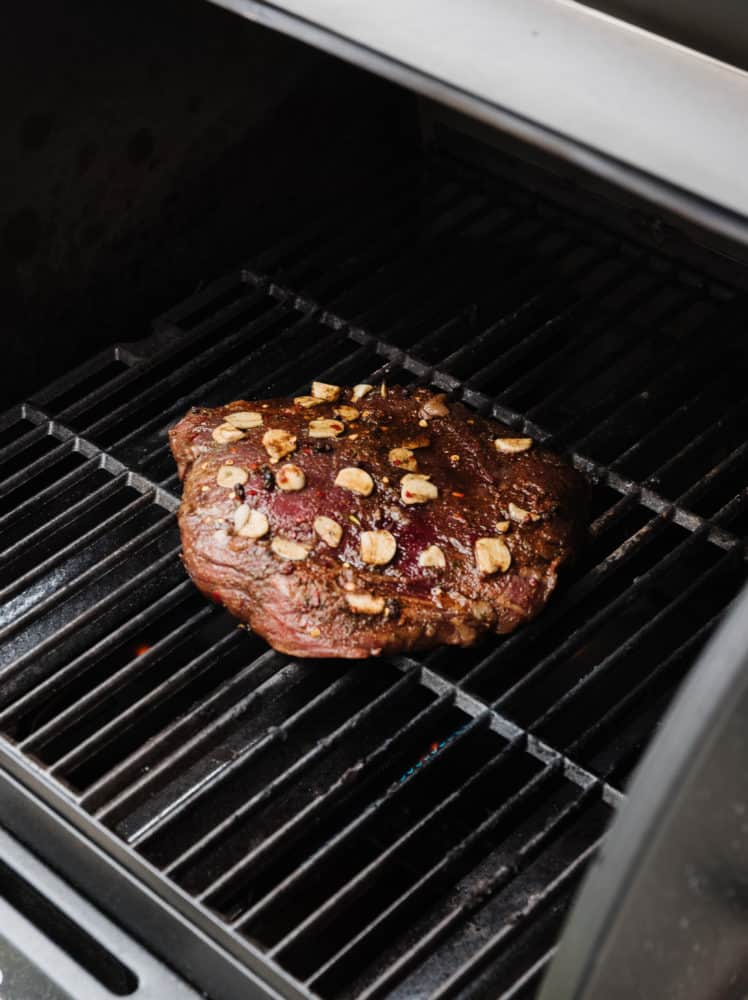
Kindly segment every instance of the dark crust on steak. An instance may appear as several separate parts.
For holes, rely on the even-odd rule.
[[[570,559],[582,537],[587,511],[587,483],[556,455],[535,445],[519,454],[499,454],[493,443],[496,437],[517,437],[515,432],[456,403],[447,403],[448,412],[423,424],[422,406],[435,394],[426,388],[388,387],[384,397],[378,388],[354,404],[346,388],[337,402],[304,408],[290,399],[236,402],[214,409],[194,408],[170,432],[170,443],[184,486],[179,515],[185,567],[200,590],[250,626],[277,650],[299,657],[355,657],[427,649],[441,644],[472,645],[483,633],[508,633],[541,610],[556,584],[558,568]],[[419,473],[430,475],[440,494],[425,504],[404,505],[399,492],[403,471],[389,462],[389,450],[420,438],[428,445],[414,449]],[[503,538],[512,554],[509,571],[481,576],[475,563],[474,544],[481,537],[499,537],[496,522],[509,520],[509,502],[532,515],[525,523],[513,523]],[[367,566],[358,551],[361,531],[386,529],[397,539],[397,554],[387,566]],[[211,434],[233,411],[260,411],[264,425],[245,431],[241,441],[218,445]],[[309,421],[334,417],[339,405],[355,405],[362,415],[336,439],[309,437]],[[271,531],[256,541],[236,534],[232,516],[241,502],[267,515]],[[262,444],[263,433],[274,427],[296,434],[296,451],[274,464]],[[368,471],[375,483],[374,491],[366,497],[333,485],[339,469],[352,466]],[[296,493],[275,489],[273,475],[286,461],[298,465],[306,475],[306,486]],[[313,520],[321,514],[333,518],[343,529],[340,545],[333,549],[313,533]],[[271,540],[280,536],[309,546],[309,557],[302,561],[285,561],[271,550]],[[353,613],[345,597],[354,592],[384,597],[384,609],[378,614]],[[226,463],[245,469],[250,477],[237,489],[217,485],[217,470]],[[418,553],[436,543],[447,557],[444,570],[419,566]]]

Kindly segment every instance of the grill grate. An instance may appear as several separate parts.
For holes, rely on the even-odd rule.
[[[0,753],[50,798],[74,804],[78,818],[91,817],[129,865],[186,913],[250,968],[282,970],[290,996],[532,996],[550,959],[565,910],[634,766],[683,676],[745,579],[748,485],[744,387],[748,369],[737,295],[590,224],[561,214],[537,195],[507,183],[499,196],[438,167],[425,178],[409,169],[392,178],[376,205],[306,228],[159,318],[152,339],[108,350],[0,419]],[[518,633],[483,647],[369,664],[300,663],[273,652],[200,599],[183,576],[173,515],[178,491],[164,431],[190,404],[299,391],[314,377],[342,381],[425,381],[567,453],[595,483],[591,544],[544,615]]]

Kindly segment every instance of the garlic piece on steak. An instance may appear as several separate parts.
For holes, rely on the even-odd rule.
[[[536,521],[540,519],[540,515],[535,514],[520,507],[512,502],[508,503],[508,512],[511,520],[518,524],[524,524],[530,521]]]
[[[533,444],[533,439],[528,437],[520,438],[505,438],[499,437],[494,440],[494,444],[497,451],[504,454],[514,454],[523,452],[529,450]]]
[[[340,386],[314,381],[311,387],[311,392],[312,396],[324,401],[333,402],[339,398],[341,391]]]
[[[345,599],[350,609],[355,613],[362,614],[375,615],[383,613],[385,606],[385,601],[383,597],[375,595],[368,593],[350,593],[345,595]]]
[[[227,444],[241,440],[244,436],[243,431],[229,423],[224,422],[215,428],[212,433],[213,440],[220,444]]]
[[[429,436],[424,434],[417,434],[412,437],[402,442],[401,447],[408,449],[414,450],[429,447],[431,443],[431,440]]]
[[[334,484],[339,487],[364,496],[369,496],[372,492],[374,488],[374,482],[371,476],[366,471],[356,467],[345,467],[338,472]]]
[[[260,538],[267,534],[269,530],[269,522],[267,516],[260,511],[248,509],[248,513],[245,521],[238,529],[238,534],[242,537],[254,539]],[[235,525],[237,515],[241,508],[237,508],[235,515]]]
[[[248,478],[248,473],[244,468],[226,464],[219,467],[216,476],[216,481],[219,486],[232,489],[237,485],[244,484]]]
[[[491,575],[497,572],[506,572],[511,564],[511,554],[503,539],[495,537],[487,537],[476,540],[474,548],[476,564],[480,572],[485,575]]]
[[[418,474],[408,474],[401,479],[401,500],[408,505],[426,503],[438,497],[438,489],[433,483],[429,482],[428,477]]]
[[[355,402],[365,397],[368,393],[372,391],[373,386],[368,384],[359,384],[353,387],[351,400]]]
[[[430,419],[449,415],[449,409],[445,402],[446,398],[446,393],[441,393],[430,397],[421,407],[419,411],[419,416],[423,418]]]
[[[235,411],[226,415],[226,422],[235,427],[242,430],[246,430],[262,426],[263,422],[263,415],[255,411]]]
[[[306,483],[306,478],[303,470],[296,465],[292,464],[285,464],[275,473],[275,482],[280,489],[286,492],[294,492],[302,490]]]
[[[235,530],[238,532],[244,527],[249,519],[250,513],[250,507],[245,503],[238,506],[234,512],[233,518]]]
[[[333,548],[337,547],[341,541],[343,528],[336,521],[329,517],[325,516],[319,516],[314,519],[313,525],[314,531],[327,545]]]
[[[439,546],[434,544],[425,549],[419,554],[418,561],[419,566],[427,568],[445,569],[446,565],[446,559],[442,550]]]
[[[262,439],[262,443],[273,465],[286,456],[294,451],[296,447],[296,436],[285,429],[274,428],[265,432]]]
[[[324,399],[315,397],[310,395],[303,395],[294,398],[294,403],[304,408],[309,408],[321,405],[326,401]]]
[[[315,438],[333,438],[338,436],[345,430],[345,426],[342,421],[322,418],[310,421],[309,426],[309,436]]]
[[[416,458],[411,450],[405,447],[398,447],[390,450],[388,456],[390,464],[410,472],[415,472],[418,466]]]
[[[307,547],[292,540],[281,537],[275,537],[271,543],[271,548],[274,553],[281,558],[293,561],[300,561],[307,558],[309,551]]]
[[[347,405],[342,405],[334,410],[334,413],[346,422],[355,422],[360,416],[360,411],[355,407]]]
[[[501,534],[505,534],[510,530],[511,526],[511,522],[508,520],[504,520],[496,522],[496,527],[497,531]]]
[[[363,562],[372,565],[387,565],[396,554],[397,544],[393,535],[387,530],[362,531],[360,538],[360,551]]]

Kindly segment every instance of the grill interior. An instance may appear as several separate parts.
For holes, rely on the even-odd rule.
[[[249,967],[281,969],[290,996],[532,998],[553,953],[564,914],[632,771],[684,675],[745,580],[748,525],[747,356],[738,290],[562,208],[537,191],[437,156],[397,165],[361,197],[316,221],[302,219],[285,237],[155,320],[154,337],[104,351],[0,420],[0,754],[35,782],[103,825],[129,858],[142,859],[187,915],[208,914],[204,926]],[[274,652],[194,592],[181,567],[175,518],[179,492],[165,430],[191,405],[304,391],[313,377],[340,384],[379,380],[430,383],[567,454],[595,485],[589,544],[540,619],[514,634],[473,649],[363,663],[295,661]]]

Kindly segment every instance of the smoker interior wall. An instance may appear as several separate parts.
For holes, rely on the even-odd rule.
[[[301,209],[313,215],[367,170],[376,177],[377,161],[389,159],[404,141],[415,141],[415,103],[396,88],[285,37],[249,23],[200,0],[134,0],[120,5],[84,0],[62,5],[45,1],[13,5],[0,36],[0,288],[4,352],[0,386],[6,405],[17,401],[110,341],[145,336],[148,319],[268,241],[273,242]]]

